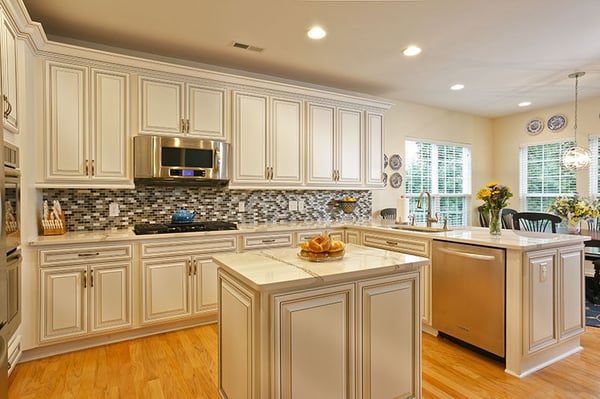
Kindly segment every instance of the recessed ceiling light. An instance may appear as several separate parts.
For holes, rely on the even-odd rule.
[[[520,103],[517,105],[520,107],[526,107],[531,105],[532,103],[529,101],[525,101]]]
[[[456,91],[464,89],[464,85],[462,84],[455,84],[450,87],[451,90]]]
[[[308,37],[316,40],[324,38],[327,34],[325,30],[319,26],[316,26],[312,28],[307,32]]]
[[[412,45],[403,50],[403,54],[406,56],[413,56],[417,55],[421,53],[422,49],[416,46],[412,46]]]

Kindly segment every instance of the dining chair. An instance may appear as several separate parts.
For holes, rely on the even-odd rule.
[[[553,214],[540,212],[516,212],[513,216],[513,224],[515,230],[520,230],[542,232],[546,232],[549,226],[551,229],[552,233],[556,233],[558,224],[563,220],[558,216]]]
[[[481,227],[489,227],[489,216],[488,212],[483,210],[483,205],[477,207],[477,209],[479,217],[479,222]]]
[[[502,223],[502,228],[507,229],[512,229],[514,228],[514,224],[513,220],[514,216],[518,211],[514,209],[508,208],[503,208],[502,211],[501,221]]]
[[[396,218],[396,208],[385,208],[380,211],[380,215],[382,219],[387,220],[395,220]]]
[[[597,219],[589,219],[587,220],[588,226],[588,230],[593,231],[600,231],[600,218],[595,218]]]

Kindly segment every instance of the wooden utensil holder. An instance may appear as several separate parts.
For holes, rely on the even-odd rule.
[[[66,230],[66,225],[65,221],[64,210],[60,215],[60,219],[46,220],[47,221],[42,220],[42,236],[56,235],[60,235],[65,234]],[[60,227],[51,227],[49,224],[44,222],[57,222],[58,220]]]

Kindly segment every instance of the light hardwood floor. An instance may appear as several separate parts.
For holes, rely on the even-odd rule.
[[[195,398],[218,399],[217,386],[217,326],[213,324],[99,347],[25,363],[18,364],[10,379],[9,399],[64,398],[137,398],[152,399],[156,398],[179,399]],[[423,334],[423,399],[452,398],[476,399],[481,398],[538,398],[542,399],[561,398],[600,398],[600,329],[588,327],[582,338],[583,351],[522,379],[515,378],[504,373],[502,364],[460,346],[448,340]]]

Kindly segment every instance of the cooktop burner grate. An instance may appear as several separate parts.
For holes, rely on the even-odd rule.
[[[235,223],[222,221],[204,221],[202,222],[158,224],[150,223],[136,224],[134,227],[134,232],[136,235],[173,233],[186,232],[212,231],[225,230],[237,230],[237,226]]]

